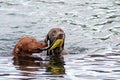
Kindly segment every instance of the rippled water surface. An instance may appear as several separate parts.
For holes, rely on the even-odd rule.
[[[120,0],[0,0],[0,80],[120,80],[120,24]],[[30,36],[34,37],[38,40],[40,41],[44,39],[48,31],[54,27],[59,27],[63,29],[64,30],[66,34],[66,39],[65,46],[66,50],[71,54],[64,55],[64,64],[55,65],[54,66],[52,61],[53,60],[49,61],[44,60],[44,56],[40,56],[43,58],[43,61],[38,60],[32,61],[29,63],[25,64],[23,63],[18,65],[14,64],[13,56],[10,54],[14,46],[17,42],[22,36]],[[53,68],[50,71],[49,67]],[[50,73],[52,72],[56,74],[54,74]]]

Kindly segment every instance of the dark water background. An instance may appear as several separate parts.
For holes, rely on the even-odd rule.
[[[120,0],[0,0],[0,80],[28,80],[26,79],[33,80],[120,80]],[[65,70],[65,74],[55,75],[48,74],[45,69],[46,69],[44,65],[40,66],[30,66],[24,67],[13,65],[13,62],[12,57],[10,53],[17,42],[22,36],[30,36],[34,37],[38,40],[40,41],[44,39],[48,31],[54,27],[59,27],[61,28],[65,31],[66,35],[65,49],[69,52],[73,54],[68,54],[64,56],[65,65],[64,66]],[[44,62],[41,63],[44,64]]]

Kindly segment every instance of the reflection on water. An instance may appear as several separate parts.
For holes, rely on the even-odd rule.
[[[18,70],[29,71],[37,71],[40,69],[38,67],[42,68],[46,68],[46,72],[50,72],[52,74],[65,74],[65,70],[64,65],[65,64],[64,61],[63,56],[55,55],[49,57],[45,57],[50,59],[46,61],[45,59],[43,64],[43,62],[42,58],[38,57],[34,57],[26,56],[22,57],[24,56],[20,57],[22,56],[17,57],[19,56],[13,58],[14,61],[13,64],[19,66],[15,68]],[[34,68],[29,68],[29,67],[33,67]]]
[[[47,63],[46,71],[48,72],[52,72],[52,74],[65,74],[65,70],[64,65],[64,63],[65,65],[64,60],[62,56],[53,56],[55,55],[51,56],[48,64]]]
[[[95,80],[119,80],[120,78],[119,73],[120,75],[120,59],[119,61],[120,55],[120,51],[116,50],[115,50],[111,52],[107,52],[100,54],[96,53],[92,53],[86,54],[88,53],[80,54],[74,54],[64,55],[64,59],[63,56],[50,56],[52,57],[41,56],[41,58],[39,57],[26,57],[19,59],[14,59],[13,61],[12,57],[0,57],[0,65],[1,63],[0,70],[0,79],[3,80],[1,79],[19,80],[28,79],[32,80],[33,79],[38,80],[40,79],[45,80],[49,80],[53,79],[58,80]]]
[[[13,64],[15,65],[24,66],[41,66],[43,64],[40,62],[34,62],[37,61],[42,61],[42,59],[37,57],[23,56],[24,57],[18,56],[17,56],[13,58],[14,62]]]

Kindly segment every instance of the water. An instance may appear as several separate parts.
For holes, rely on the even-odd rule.
[[[0,56],[0,80],[5,80],[3,79],[12,80],[67,80],[118,80],[120,79],[119,74],[120,76],[120,59],[119,61],[120,55],[120,0],[64,0],[0,0]],[[13,56],[10,54],[14,46],[17,42],[22,36],[30,36],[34,37],[38,40],[40,41],[44,39],[48,31],[54,27],[58,27],[62,28],[65,32],[66,34],[66,38],[65,47],[71,54],[64,55],[64,59],[65,65],[62,64],[62,67],[57,66],[57,69],[63,70],[63,73],[57,74],[51,74],[52,71],[47,72],[47,66],[45,65],[49,65],[49,61],[40,61],[38,60],[30,65],[15,65],[14,63]]]

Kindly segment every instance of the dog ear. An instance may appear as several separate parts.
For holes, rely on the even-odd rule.
[[[49,36],[48,33],[44,41],[46,44],[47,47],[48,45]]]

